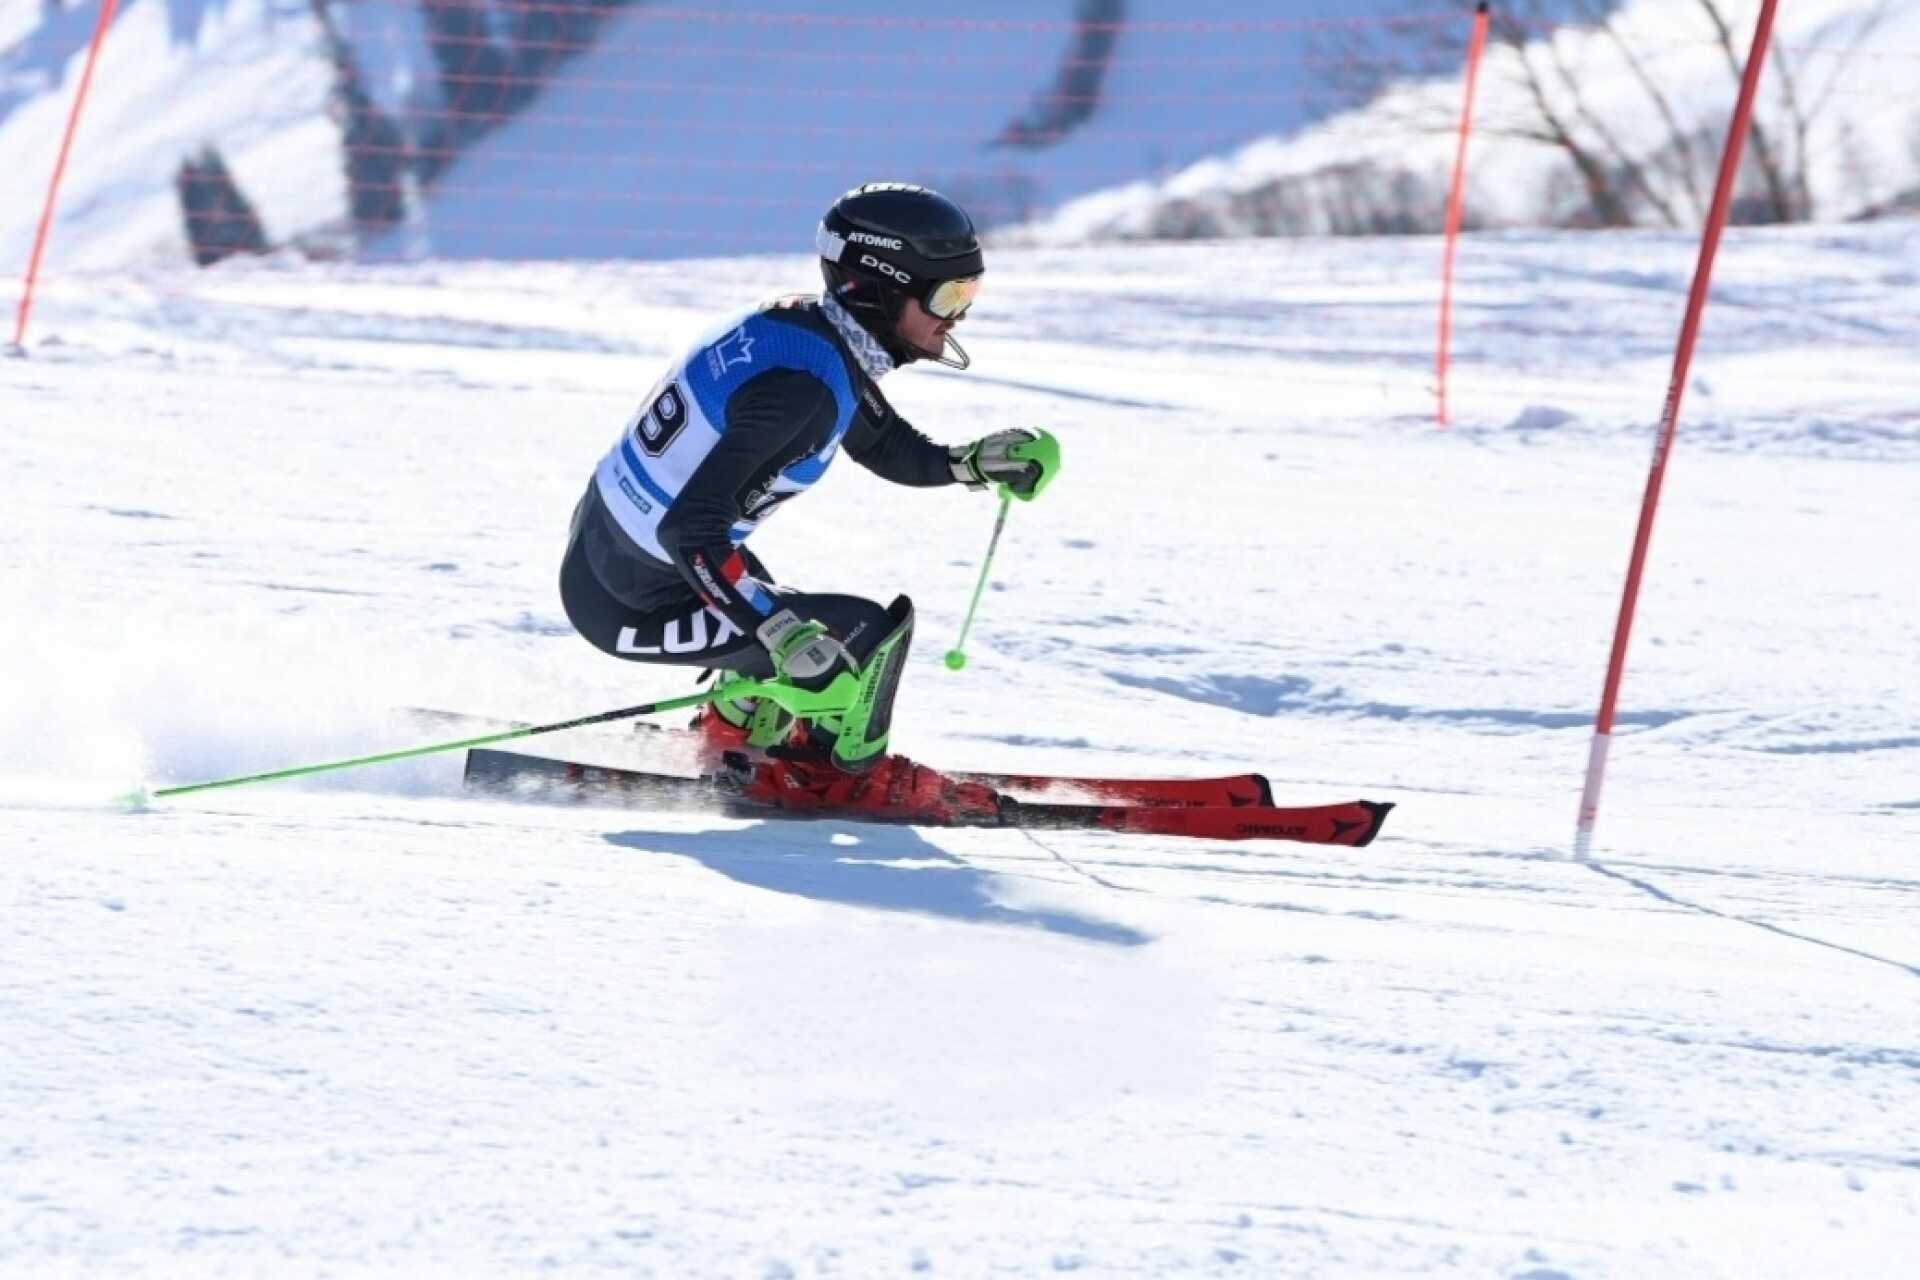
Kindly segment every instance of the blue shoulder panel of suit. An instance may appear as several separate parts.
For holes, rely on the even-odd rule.
[[[829,338],[803,326],[769,318],[765,313],[750,314],[737,326],[689,356],[685,365],[685,379],[706,420],[721,432],[725,430],[727,401],[747,380],[773,369],[794,369],[815,375],[830,389],[836,400],[835,444],[850,426],[856,407],[855,394],[841,353]]]

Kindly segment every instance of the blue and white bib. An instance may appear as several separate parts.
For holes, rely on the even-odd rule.
[[[619,440],[597,465],[596,481],[601,497],[619,525],[642,550],[665,561],[672,558],[659,541],[657,528],[683,488],[727,428],[726,407],[731,396],[749,379],[772,370],[799,370],[816,376],[834,394],[836,413],[832,434],[815,451],[784,467],[767,486],[751,496],[750,505],[728,532],[737,546],[784,500],[811,487],[826,471],[855,415],[857,402],[843,356],[831,339],[811,329],[774,319],[761,307],[727,319],[708,333],[658,382],[623,428]]]

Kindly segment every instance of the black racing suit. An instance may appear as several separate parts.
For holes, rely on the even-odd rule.
[[[823,623],[862,661],[889,630],[886,610],[875,602],[848,595],[810,593],[776,586],[757,557],[738,544],[737,530],[791,495],[771,491],[782,470],[828,446],[850,390],[854,407],[838,448],[884,479],[914,487],[956,483],[948,455],[896,413],[814,299],[789,299],[763,309],[752,322],[800,326],[830,342],[847,375],[837,394],[827,378],[802,368],[770,367],[742,381],[726,398],[717,440],[658,518],[656,538],[667,559],[642,548],[613,515],[598,479],[590,481],[575,511],[559,581],[563,605],[573,626],[602,651],[628,660],[719,667],[757,678],[772,674],[771,660],[754,633],[770,611],[783,609]]]

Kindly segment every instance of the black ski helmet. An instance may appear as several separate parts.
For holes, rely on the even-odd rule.
[[[972,220],[957,204],[930,189],[906,183],[868,183],[847,192],[834,202],[820,223],[816,240],[827,290],[900,365],[927,357],[956,368],[966,368],[970,358],[949,335],[946,341],[952,352],[933,358],[899,339],[894,328],[908,297],[915,298],[935,314],[953,314],[945,308],[957,300],[962,311],[972,291],[954,283],[976,280],[983,272],[983,256]]]

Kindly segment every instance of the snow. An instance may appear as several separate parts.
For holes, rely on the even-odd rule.
[[[133,0],[119,13],[101,50],[90,94],[76,133],[47,250],[48,275],[55,289],[72,273],[140,262],[184,260],[187,248],[173,178],[183,158],[214,144],[275,242],[345,216],[346,195],[340,157],[340,133],[323,112],[333,77],[308,8],[278,0],[226,0],[219,4]],[[51,17],[42,44],[15,61],[49,74],[48,89],[27,96],[12,110],[0,91],[0,172],[29,176],[0,207],[0,244],[11,273],[24,270],[98,14],[92,4]]]
[[[992,520],[978,494],[898,489],[844,465],[754,542],[783,579],[918,601],[922,632],[900,700],[897,746],[937,765],[1147,773],[1266,769],[1283,804],[1366,796],[1401,806],[1371,849],[745,822],[466,798],[452,757],[118,808],[117,793],[429,741],[398,707],[555,719],[685,691],[685,675],[613,662],[568,633],[553,587],[569,511],[595,460],[669,355],[720,311],[810,282],[807,260],[357,267],[267,261],[93,275],[43,299],[25,359],[2,360],[0,662],[0,1270],[9,1274],[878,1276],[899,1274],[1665,1276],[1896,1274],[1920,1244],[1920,952],[1911,920],[1920,889],[1920,591],[1906,557],[1917,518],[1920,227],[1730,232],[1657,528],[1592,864],[1568,858],[1593,709],[1694,248],[1686,235],[1482,235],[1462,246],[1454,430],[1431,422],[1432,239],[1001,252],[968,335],[976,369],[897,374],[887,390],[936,439],[1035,422],[1063,439],[1061,481],[1012,515],[962,674],[943,670]],[[660,751],[603,731],[553,746],[669,764]]]
[[[1920,102],[1912,87],[1920,56],[1920,7],[1886,0],[1799,0],[1780,6],[1755,112],[1791,164],[1799,154],[1781,109],[1783,63],[1813,121],[1804,147],[1815,219],[1849,218],[1920,186]],[[1435,225],[1450,187],[1462,105],[1462,65],[1438,77],[1402,76],[1376,99],[1296,131],[1278,131],[1155,180],[1137,180],[1088,194],[1009,234],[1020,243],[1057,246],[1152,236],[1157,219],[1182,205],[1207,210],[1226,235],[1244,221],[1232,202],[1276,183],[1297,183],[1311,197],[1321,177],[1344,166],[1374,164],[1376,193],[1384,197],[1392,175],[1408,175]],[[1475,100],[1465,207],[1480,226],[1554,225],[1586,206],[1571,166],[1560,149],[1521,137],[1542,127],[1519,54],[1499,38],[1488,45]],[[1672,178],[1655,178],[1684,223],[1701,222],[1738,85],[1701,6],[1664,0],[1630,0],[1612,20],[1657,82],[1678,120],[1708,129],[1713,143],[1702,149],[1697,200],[1690,201]],[[1545,80],[1540,91],[1596,155],[1608,154],[1589,119],[1596,119],[1636,157],[1655,156],[1672,135],[1615,40],[1598,30],[1569,26],[1531,40],[1528,56]],[[1742,60],[1750,47],[1759,0],[1723,3]],[[1562,66],[1580,87],[1579,101],[1556,79]],[[1384,65],[1405,65],[1408,55],[1398,51]],[[1640,214],[1649,225],[1660,221],[1654,209]]]

